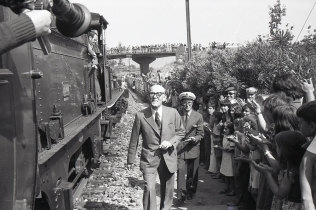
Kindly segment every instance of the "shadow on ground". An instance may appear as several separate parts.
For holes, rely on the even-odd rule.
[[[138,187],[137,186],[141,188],[142,189],[144,189],[145,183],[145,181],[143,180],[138,179],[134,177],[127,177],[129,182],[130,186],[134,187]]]
[[[225,183],[220,183],[218,179],[213,179],[206,169],[200,166],[199,171],[199,176],[198,189],[195,195],[192,200],[185,201],[184,205],[179,207],[173,206],[171,210],[226,210],[228,209],[233,210],[237,210],[237,207],[228,207],[226,204],[237,199],[235,196],[229,197],[231,196],[226,196],[218,193],[225,188]],[[174,199],[175,204],[176,199]]]
[[[87,202],[84,207],[85,209],[90,210],[130,210],[127,207],[113,204],[109,204],[104,202]]]

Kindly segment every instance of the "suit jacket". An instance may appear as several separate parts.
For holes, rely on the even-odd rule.
[[[177,110],[169,107],[163,106],[162,109],[162,128],[161,133],[158,128],[152,116],[152,112],[150,107],[140,111],[141,112],[136,113],[131,136],[128,152],[128,157],[127,162],[132,163],[134,162],[138,144],[139,140],[139,135],[141,134],[143,139],[141,156],[140,161],[140,169],[144,172],[151,170],[155,170],[159,167],[160,159],[163,157],[170,172],[173,173],[177,170],[177,158],[176,147],[179,142],[185,135],[184,128],[182,123],[181,118]],[[165,140],[171,142],[174,147],[173,149],[163,150],[159,148],[160,143]]]
[[[203,118],[201,114],[193,110],[192,110],[188,120],[185,128],[186,134],[185,138],[179,143],[177,149],[179,159],[180,158],[187,159],[191,159],[199,157],[200,153],[200,142],[204,135]],[[194,137],[197,141],[197,143],[187,142],[183,141],[189,138],[190,137]],[[182,110],[179,113],[184,123],[184,113]]]

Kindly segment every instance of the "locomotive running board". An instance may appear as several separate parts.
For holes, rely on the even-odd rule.
[[[121,96],[123,94],[124,90],[115,89],[117,90],[113,90],[112,96],[113,96],[111,100],[107,103],[106,104],[107,108],[111,108]]]
[[[45,150],[39,153],[38,161],[39,165],[41,165],[45,163],[49,160],[60,151],[68,144],[73,140],[82,138],[85,130],[92,124],[99,120],[99,117],[104,110],[104,108],[97,108],[96,112],[86,117],[82,116],[78,118],[70,124],[68,124],[65,128],[65,138],[56,144],[49,150]]]

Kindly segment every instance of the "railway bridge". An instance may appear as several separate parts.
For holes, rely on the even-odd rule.
[[[146,75],[149,71],[149,64],[156,60],[158,58],[173,56],[176,56],[177,59],[182,58],[184,53],[185,53],[185,47],[183,46],[179,46],[177,47],[151,47],[137,48],[132,47],[131,49],[123,50],[118,49],[114,50],[107,50],[107,56],[106,54],[107,59],[114,59],[131,58],[132,60],[140,65],[140,69],[141,73]]]

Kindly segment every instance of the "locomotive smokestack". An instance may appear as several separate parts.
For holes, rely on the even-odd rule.
[[[56,18],[56,26],[60,33],[68,37],[75,37],[79,36],[84,33],[89,29],[91,21],[91,15],[88,9],[84,6],[80,4],[73,4],[71,3],[67,0],[53,0],[53,4],[52,11],[55,14]]]

